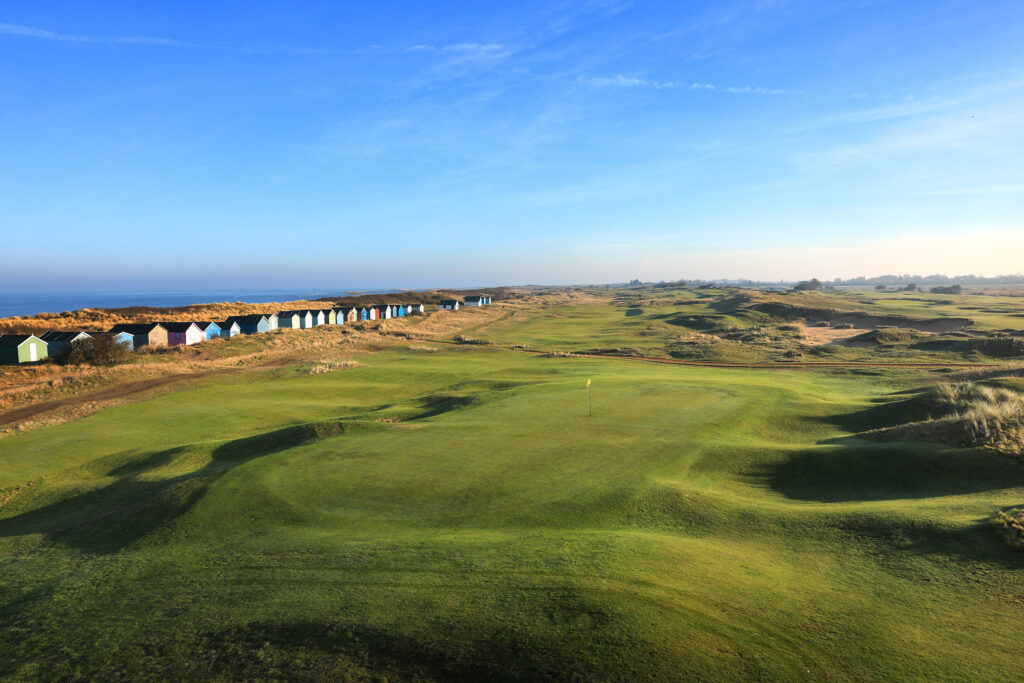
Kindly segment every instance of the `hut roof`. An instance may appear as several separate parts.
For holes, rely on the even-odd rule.
[[[39,338],[29,334],[0,334],[0,347],[16,347],[33,338],[39,339]]]
[[[127,332],[134,335],[141,334],[148,334],[158,327],[167,330],[161,323],[123,323],[114,325],[109,331],[114,333],[119,332]]]
[[[266,319],[266,316],[261,314],[248,314],[250,315],[234,316],[230,316],[225,320],[229,325],[233,322],[242,325],[249,325],[258,324],[261,319]]]
[[[198,324],[193,322],[164,322],[160,324],[169,332],[182,333],[187,331],[189,327],[196,326],[198,327]]]
[[[70,342],[75,340],[83,334],[89,337],[87,333],[79,331],[61,331],[49,330],[37,336],[44,341],[63,341]]]

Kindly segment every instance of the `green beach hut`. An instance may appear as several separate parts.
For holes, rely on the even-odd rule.
[[[34,335],[20,334],[1,334],[0,339],[0,364],[19,364],[39,361],[48,357],[47,348],[47,343]]]

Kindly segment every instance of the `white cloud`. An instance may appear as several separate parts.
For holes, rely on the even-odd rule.
[[[75,34],[63,34],[28,26],[0,23],[0,34],[14,35],[55,41],[85,43],[108,43],[189,47],[198,47],[195,44],[167,38],[140,36],[105,37]]]
[[[683,88],[695,90],[717,91],[734,94],[785,95],[794,95],[807,94],[803,91],[767,88],[759,86],[727,87],[718,87],[714,84],[703,82],[694,82],[689,84],[673,81],[665,81],[651,80],[619,74],[609,77],[597,77],[579,76],[576,81],[581,84],[597,87],[615,87],[665,89],[676,89]]]
[[[576,81],[582,84],[598,87],[641,87],[659,89],[669,89],[683,87],[682,84],[668,81],[653,81],[642,79],[635,77],[628,77],[620,74],[610,77],[593,77],[579,76]]]
[[[489,43],[485,44],[477,43],[459,43],[444,46],[438,51],[443,52],[464,52],[487,53],[497,52],[503,49],[500,44]]]

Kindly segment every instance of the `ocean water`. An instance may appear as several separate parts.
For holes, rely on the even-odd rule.
[[[191,291],[111,292],[27,293],[8,293],[0,291],[0,317],[29,316],[44,312],[55,313],[86,308],[118,308],[136,306],[176,307],[202,303],[235,302],[259,303],[345,296],[345,291],[259,290],[198,290]]]

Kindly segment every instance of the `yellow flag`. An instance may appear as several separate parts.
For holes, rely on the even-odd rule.
[[[591,380],[592,379],[588,378],[586,386],[588,389],[591,385]]]

